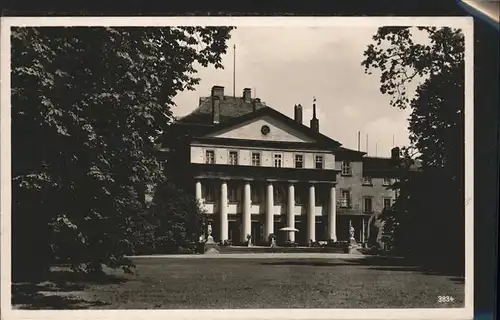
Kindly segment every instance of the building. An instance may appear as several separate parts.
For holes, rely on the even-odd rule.
[[[387,189],[395,175],[394,164],[389,158],[370,158],[363,152],[342,147],[341,143],[321,134],[314,103],[310,127],[303,124],[302,105],[294,106],[294,120],[251,97],[251,89],[244,89],[242,97],[225,96],[223,87],[214,85],[210,96],[201,98],[198,108],[172,125],[170,136],[182,137],[177,143],[180,151],[177,159],[184,169],[182,173],[192,186],[192,190],[204,209],[212,226],[214,238],[219,241],[230,240],[234,243],[245,243],[248,234],[252,235],[254,242],[267,242],[268,234],[275,234],[279,241],[287,240],[301,244],[323,240],[347,241],[350,221],[356,230],[356,240],[365,243],[370,235],[370,223],[383,208],[391,205],[394,198],[394,190]],[[279,232],[281,227],[294,227],[300,231],[296,233]],[[173,143],[166,141],[166,147]]]

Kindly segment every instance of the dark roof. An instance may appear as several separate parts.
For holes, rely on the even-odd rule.
[[[363,174],[373,177],[387,177],[391,176],[397,172],[397,164],[394,160],[390,158],[374,157],[363,157]]]
[[[251,102],[246,102],[240,97],[223,96],[224,98],[220,100],[220,116],[219,120],[221,123],[233,118],[236,118],[249,113],[253,112],[254,105],[256,110],[266,107],[266,105],[258,99],[251,99]],[[199,106],[192,112],[188,115],[178,120],[178,122],[187,123],[212,124],[212,97],[202,97],[200,100]]]
[[[394,173],[398,170],[397,165],[398,164],[395,160],[391,158],[377,157],[363,157],[363,172],[371,176],[380,176],[392,173]],[[412,165],[410,166],[410,170],[416,170],[420,167],[420,163],[418,160],[414,160]]]
[[[361,160],[364,155],[366,155],[366,152],[358,151],[356,150],[343,147],[338,147],[334,152],[336,159],[340,161],[345,160]]]

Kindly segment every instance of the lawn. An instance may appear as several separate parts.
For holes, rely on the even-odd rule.
[[[358,259],[341,258],[329,259],[283,259],[269,258],[265,259],[201,258],[139,258],[134,260],[137,266],[136,275],[126,275],[113,271],[106,279],[95,281],[68,278],[31,287],[25,287],[21,284],[14,285],[13,301],[17,308],[39,309],[44,308],[138,309],[215,308],[392,308],[464,307],[464,288],[463,279],[430,272],[406,265],[399,259],[374,258]],[[452,296],[456,301],[444,304],[438,302],[438,296]],[[59,272],[67,277],[68,273]]]

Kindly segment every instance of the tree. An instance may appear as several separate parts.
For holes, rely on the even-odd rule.
[[[411,114],[409,119],[410,145],[403,149],[403,159],[407,160],[417,159],[422,166],[418,172],[409,174],[407,165],[401,166],[401,175],[398,183],[395,187],[400,191],[393,207],[383,215],[389,237],[385,237],[399,253],[433,259],[444,258],[449,263],[464,267],[464,239],[465,233],[464,186],[464,35],[460,29],[425,27],[381,27],[373,37],[375,44],[370,44],[364,53],[365,59],[362,64],[368,74],[375,69],[380,70],[380,92],[391,96],[390,105],[402,109],[411,108]],[[412,92],[408,90],[411,82],[416,83],[416,90]],[[414,40],[419,36],[423,39],[419,42]]]
[[[57,257],[87,271],[100,271],[103,264],[113,267],[127,267],[131,263],[123,256],[132,250],[134,235],[143,223],[146,212],[145,197],[148,186],[158,186],[166,179],[157,156],[157,147],[162,134],[172,121],[173,97],[181,90],[192,90],[199,80],[196,76],[196,65],[221,67],[221,57],[226,51],[231,27],[115,28],[12,28],[12,112],[13,270],[22,274],[45,270]]]
[[[183,249],[192,250],[194,249],[193,245],[198,239],[202,230],[204,230],[206,224],[204,212],[192,194],[180,188],[174,182],[170,181],[157,188],[154,200],[147,218],[151,226],[153,226],[152,239],[152,246],[147,247],[154,247],[154,253],[176,253]]]

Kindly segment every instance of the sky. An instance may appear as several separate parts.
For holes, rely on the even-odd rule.
[[[240,27],[232,31],[227,53],[223,58],[224,70],[211,67],[198,68],[198,76],[201,80],[195,91],[185,91],[178,94],[174,100],[177,106],[173,108],[174,116],[179,117],[188,114],[197,107],[200,96],[208,96],[213,85],[225,86],[225,95],[233,95],[233,45],[236,45],[236,96],[241,96],[244,88],[252,88],[252,97],[258,97],[269,106],[292,118],[295,104],[300,104],[304,107],[303,121],[308,127],[312,114],[313,97],[315,97],[320,132],[340,142],[345,148],[358,149],[358,130],[361,136],[360,151],[368,151],[368,156],[389,157],[392,146],[403,146],[408,144],[408,122],[409,110],[401,110],[389,106],[390,97],[379,92],[380,82],[379,74],[367,75],[361,65],[364,51],[378,28],[364,26],[346,28],[336,27]]]

